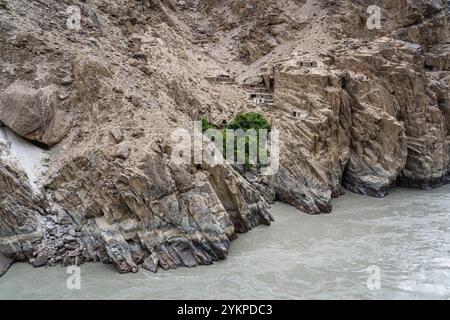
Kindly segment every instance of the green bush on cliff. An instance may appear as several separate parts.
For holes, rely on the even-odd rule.
[[[246,113],[240,113],[227,125],[225,129],[239,130],[240,129],[247,131],[253,129],[256,131],[257,151],[257,166],[261,165],[262,159],[259,158],[260,146],[260,141],[259,130],[266,130],[270,133],[271,127],[270,123],[266,120],[264,116],[258,113],[252,112]],[[250,136],[245,136],[245,142],[243,146],[239,146],[235,140],[234,146],[234,150],[235,160],[237,157],[239,147],[246,149],[244,150],[239,150],[245,154],[244,170],[250,170],[254,164],[250,164],[250,145],[249,147],[250,140]],[[225,141],[224,144],[224,152],[226,155],[226,146]],[[224,134],[224,141],[226,140],[226,134]]]
[[[235,136],[234,143],[234,159],[237,160],[238,150],[240,150],[242,155],[245,155],[244,170],[249,170],[255,165],[250,163],[250,137],[248,131],[252,129],[256,131],[257,151],[257,166],[260,166],[264,159],[259,159],[260,141],[259,130],[266,130],[270,133],[271,126],[264,116],[258,113],[252,112],[240,113],[221,131],[223,138],[223,145],[222,154],[226,156],[226,130],[238,130],[240,129],[247,133],[245,137],[244,143],[240,145],[236,142],[239,140]],[[202,131],[205,134],[208,129],[217,129],[217,126],[211,123],[207,119],[201,119]],[[209,139],[213,138],[208,136]],[[241,149],[245,148],[245,150]]]
[[[202,125],[202,131],[203,133],[208,130],[211,129],[216,129],[216,126],[208,121],[207,119],[203,118],[201,119]]]
[[[249,112],[247,113],[241,113],[236,116],[226,127],[228,129],[233,129],[235,130],[240,129],[247,130],[254,129],[257,131],[261,129],[266,129],[269,131],[271,130],[271,126],[264,116],[258,113],[254,112]]]

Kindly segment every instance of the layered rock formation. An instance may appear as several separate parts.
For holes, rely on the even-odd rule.
[[[221,1],[196,1],[122,0],[112,3],[100,0],[59,2],[0,0],[0,120],[0,130],[11,133],[0,135],[0,275],[15,261],[27,261],[37,266],[98,261],[114,264],[120,272],[136,272],[140,265],[151,271],[208,264],[226,257],[231,240],[261,224],[271,224],[267,202],[278,200],[287,202],[310,214],[328,213],[332,211],[331,199],[344,193],[344,189],[381,198],[396,184],[422,188],[436,187],[446,182],[450,163],[448,129],[450,122],[449,87],[450,41],[448,4],[444,1],[379,1],[383,17],[380,30],[368,30],[366,26],[368,1],[245,0]],[[230,165],[175,165],[171,160],[171,135],[176,128],[192,131],[192,120],[205,117],[219,126],[231,120],[237,113],[251,110],[264,114],[281,134],[280,170],[273,176],[261,176],[259,171],[238,172]],[[44,167],[30,166],[14,148],[17,141],[12,132],[46,154]],[[274,95],[274,104],[255,106],[249,103],[246,90],[262,89]],[[236,79],[236,84],[218,85],[203,79],[214,74],[228,74]],[[74,9],[68,10],[69,5],[78,6],[81,19],[78,28]]]

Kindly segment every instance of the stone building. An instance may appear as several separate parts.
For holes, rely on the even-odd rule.
[[[250,101],[252,101],[254,105],[269,104],[273,104],[274,100],[273,99],[273,94],[269,93],[259,92],[252,92],[254,93],[250,93],[248,97]]]

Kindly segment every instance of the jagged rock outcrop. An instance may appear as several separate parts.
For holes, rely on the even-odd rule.
[[[12,160],[7,142],[3,136],[3,131],[0,131],[0,253],[0,273],[3,274],[9,267],[12,262],[16,260],[24,260],[33,258],[31,244],[33,242],[39,241],[43,236],[45,232],[40,220],[41,216],[45,214],[46,203],[44,198],[33,190],[26,174],[20,167],[16,161]]]
[[[278,107],[282,112],[276,122],[284,134],[282,156],[282,167],[277,177],[276,189],[278,198],[292,204],[309,213],[331,212],[331,198],[342,194],[340,180],[349,158],[349,152],[351,117],[351,99],[349,95],[340,85],[340,78],[331,72],[323,69],[311,71],[290,66],[286,66],[275,73],[275,98]],[[286,122],[286,117],[291,120]]]
[[[209,264],[227,255],[230,241],[236,238],[236,232],[245,232],[261,223],[270,224],[271,219],[264,201],[244,179],[236,174],[223,176],[228,171],[215,169],[210,172],[191,168],[190,171],[182,167],[171,165],[166,155],[148,153],[133,167],[109,163],[108,157],[99,150],[94,153],[84,154],[56,169],[46,186],[56,203],[65,203],[65,212],[81,229],[87,228],[106,251],[107,255],[121,272],[136,271],[140,260],[151,255],[153,260],[159,261],[159,265],[165,269],[175,268],[181,266],[191,267],[200,264]],[[225,191],[209,182],[215,179],[228,182]],[[137,260],[133,258],[133,251],[142,252]],[[91,256],[88,246],[84,246],[87,251],[85,256]],[[72,180],[74,176],[78,177],[77,181]],[[233,207],[226,201],[232,201]]]

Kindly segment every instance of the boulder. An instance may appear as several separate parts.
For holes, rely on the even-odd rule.
[[[58,90],[56,86],[52,85],[42,88],[36,89],[23,82],[17,81],[12,84],[4,91],[0,94],[0,121],[16,133],[25,138],[42,143],[49,146],[53,146],[62,140],[66,134],[69,128],[69,121],[67,115],[63,112],[57,109],[58,97]]]
[[[142,265],[143,268],[151,272],[156,273],[158,269],[158,260],[159,260],[156,254],[153,254],[147,258]]]
[[[115,128],[111,130],[111,134],[116,142],[116,143],[120,143],[124,140],[124,136],[122,132],[119,128]]]
[[[122,159],[127,159],[130,153],[130,150],[128,146],[123,144],[121,144],[117,146],[116,151],[116,157]]]
[[[49,259],[49,256],[45,253],[40,253],[35,259],[31,259],[30,261],[32,265],[36,268],[41,267],[46,265]]]

